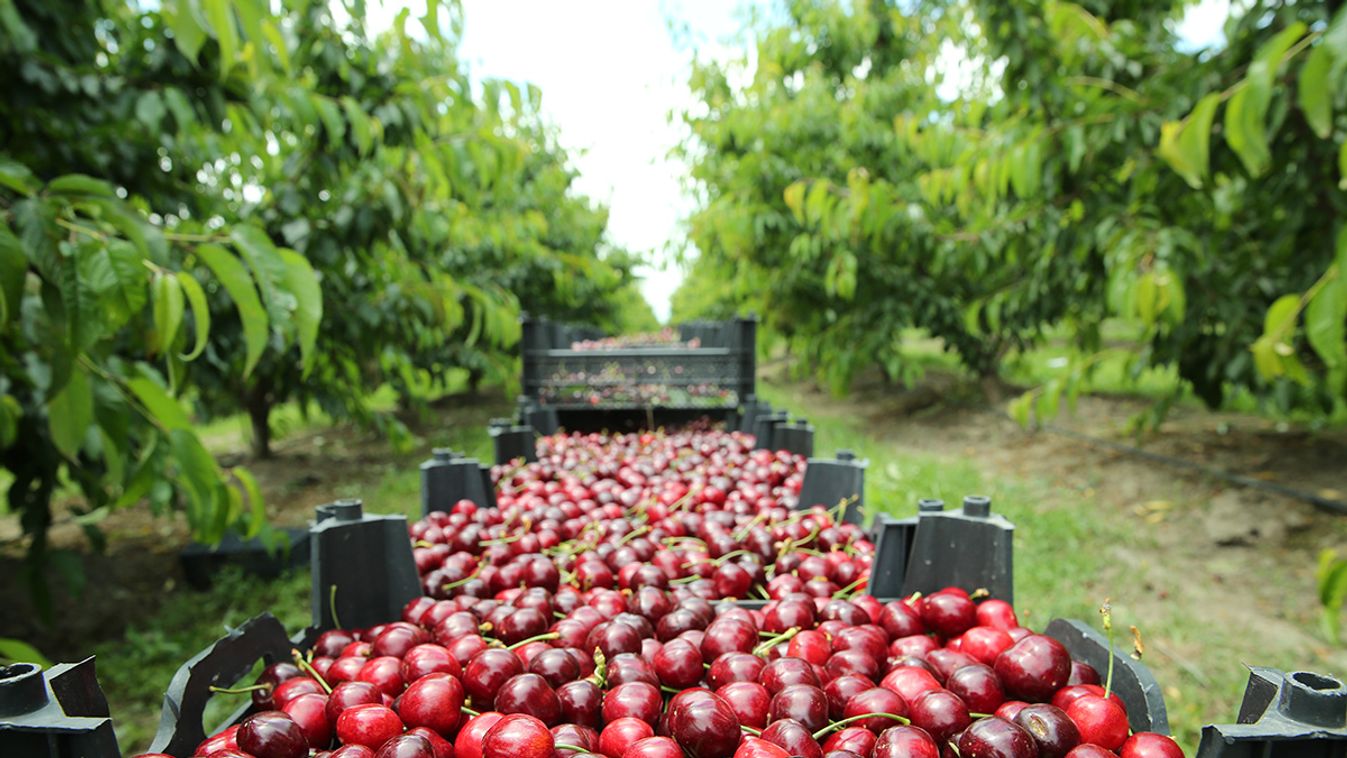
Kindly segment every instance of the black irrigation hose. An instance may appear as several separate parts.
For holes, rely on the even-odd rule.
[[[1192,471],[1221,480],[1240,487],[1258,490],[1306,502],[1320,510],[1339,515],[1347,515],[1347,502],[1325,497],[1284,485],[1234,473],[1223,469],[1144,450],[1137,447],[1085,434],[1052,424],[1040,424],[1038,428],[1051,433],[1077,440],[1135,457],[1176,468]],[[988,410],[987,412],[1014,422],[1008,415],[997,411]]]

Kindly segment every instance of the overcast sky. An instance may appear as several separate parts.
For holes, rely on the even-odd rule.
[[[611,207],[608,235],[615,244],[664,261],[667,243],[681,237],[679,223],[693,208],[682,187],[683,165],[666,155],[682,139],[683,129],[668,120],[669,111],[680,111],[692,101],[687,83],[694,48],[704,57],[723,59],[743,52],[730,44],[741,28],[746,6],[768,7],[767,0],[462,0],[466,24],[460,51],[474,78],[502,78],[537,84],[543,93],[542,111],[558,129],[560,142],[571,151],[579,175],[577,190]],[[1219,44],[1230,0],[1202,0],[1192,7],[1177,31],[1194,48]],[[643,270],[643,292],[661,319],[669,317],[669,298],[682,276],[674,265]],[[384,6],[424,8],[422,0],[385,0]],[[669,22],[684,31],[676,42]]]

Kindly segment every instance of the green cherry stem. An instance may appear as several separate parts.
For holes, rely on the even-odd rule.
[[[507,646],[507,650],[514,650],[527,644],[534,642],[547,641],[559,639],[561,635],[559,632],[550,632],[525,639]]]
[[[828,725],[813,734],[813,738],[817,740],[849,724],[865,719],[878,717],[891,719],[905,725],[911,725],[910,719],[894,714],[879,712],[873,712],[859,715],[846,718]]]

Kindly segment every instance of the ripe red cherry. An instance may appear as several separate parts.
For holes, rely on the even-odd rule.
[[[724,758],[733,754],[741,741],[742,733],[734,710],[722,699],[710,692],[676,705],[671,701],[669,711],[669,730],[671,735],[685,751],[699,758]]]
[[[1066,754],[1066,758],[1116,758],[1116,754],[1097,745],[1087,743],[1079,745]]]
[[[449,741],[442,737],[437,733],[425,727],[416,727],[408,730],[407,734],[412,735],[419,735],[423,737],[430,743],[434,758],[455,758],[453,745]]]
[[[928,629],[948,639],[961,635],[977,623],[977,610],[975,604],[967,598],[951,592],[943,591],[923,597],[918,608],[922,621]]]
[[[784,719],[771,723],[761,734],[762,739],[769,741],[786,750],[789,755],[804,758],[823,758],[823,753],[817,741],[812,737],[812,733],[797,721],[790,719]]]
[[[207,738],[194,750],[194,755],[206,755],[227,750],[238,750],[237,739],[237,732],[240,725],[234,725],[213,736]]]
[[[940,758],[941,754],[940,747],[933,737],[919,727],[899,725],[890,728],[881,733],[876,742],[872,751],[872,758]]]
[[[485,736],[504,716],[500,713],[488,711],[471,718],[466,722],[455,739],[454,746],[454,758],[482,758],[482,747]]]
[[[403,658],[400,673],[405,682],[411,683],[428,674],[435,673],[445,673],[455,677],[461,677],[462,671],[458,662],[446,648],[438,644],[428,643],[412,647]]]
[[[319,750],[328,745],[332,737],[332,723],[326,714],[328,696],[316,693],[309,693],[290,700],[282,709],[288,715],[299,725],[309,746]]]
[[[741,724],[754,728],[761,729],[766,726],[768,719],[768,712],[772,698],[766,688],[759,684],[751,682],[733,682],[715,690],[716,694],[726,701],[736,713]]]
[[[967,707],[963,700],[947,690],[935,690],[926,693],[910,704],[908,714],[913,725],[924,729],[940,742],[946,741],[967,727],[972,721]]]
[[[288,714],[280,711],[265,711],[251,716],[241,724],[237,734],[237,742],[240,749],[258,758],[306,758],[309,751],[309,745],[301,728]]]
[[[1036,758],[1038,754],[1038,746],[1030,734],[1020,727],[1014,724],[995,717],[978,720],[967,728],[959,738],[957,747],[962,758]]]
[[[1012,646],[1015,642],[1006,631],[990,627],[976,626],[964,633],[961,639],[960,652],[966,654],[987,665],[993,665],[1000,653]]]
[[[713,689],[718,689],[728,683],[738,681],[757,682],[760,674],[766,664],[761,658],[747,653],[731,652],[712,660],[711,667],[706,673],[706,684]]]
[[[599,752],[609,758],[621,758],[628,748],[638,742],[654,735],[654,731],[651,725],[642,719],[631,717],[621,717],[609,721],[600,734],[598,744]]]
[[[831,647],[827,635],[821,632],[807,629],[796,634],[788,644],[787,653],[788,657],[801,659],[816,665],[823,665],[828,659],[831,653]]]
[[[367,682],[349,681],[337,684],[327,699],[326,712],[329,723],[334,725],[341,714],[344,710],[355,705],[374,704],[383,705],[383,697],[378,688]]]
[[[1151,732],[1138,732],[1130,737],[1123,745],[1120,751],[1121,758],[1184,758],[1183,751],[1174,740],[1167,736]]]
[[[683,752],[676,742],[667,737],[649,737],[638,741],[629,746],[620,758],[684,758]]]
[[[783,748],[773,743],[763,739],[754,737],[745,737],[734,754],[734,758],[789,758],[790,754]]]
[[[383,656],[370,659],[362,666],[354,679],[369,682],[376,685],[382,692],[392,697],[399,695],[405,688],[406,684],[401,675],[402,660],[391,656]]]
[[[638,718],[653,726],[658,723],[663,703],[659,688],[645,682],[630,682],[613,688],[606,693],[603,698],[602,713],[604,720],[610,722],[617,719],[628,717]]]
[[[1064,710],[1048,704],[1035,704],[1026,706],[1015,715],[1013,721],[1030,733],[1038,744],[1040,758],[1062,758],[1081,742],[1080,731]]]
[[[336,722],[336,732],[339,740],[346,744],[357,744],[376,749],[388,740],[404,731],[404,724],[394,711],[384,705],[354,705],[343,711]]]
[[[472,657],[464,671],[462,684],[476,706],[489,706],[494,704],[496,694],[509,679],[523,673],[524,665],[512,651],[497,648],[483,650]]]
[[[913,667],[901,666],[893,669],[882,679],[880,686],[898,693],[906,702],[911,703],[927,692],[940,689],[940,684],[931,673],[924,669]]]
[[[876,734],[868,729],[855,727],[846,727],[828,737],[822,746],[825,756],[836,751],[844,751],[863,756],[870,755],[877,740]]]
[[[513,677],[505,682],[496,694],[494,707],[500,712],[506,714],[525,714],[533,716],[550,726],[558,722],[561,710],[560,702],[556,693],[539,674],[524,673]]]
[[[414,681],[401,696],[398,703],[398,714],[408,727],[424,726],[444,737],[452,736],[457,729],[464,700],[464,692],[459,680],[448,674],[431,674]]]
[[[375,752],[371,749],[362,745],[352,745],[341,746],[330,754],[327,758],[376,758]]]
[[[701,680],[705,672],[702,656],[698,647],[683,639],[672,639],[665,643],[654,657],[653,666],[660,682],[666,686],[681,690],[692,686]]]
[[[537,718],[526,714],[518,713],[503,716],[486,734],[482,742],[482,758],[553,758],[554,744],[553,736],[545,724]]]
[[[1012,606],[1003,600],[995,599],[988,599],[978,604],[976,615],[978,625],[1005,630],[1009,630],[1019,626],[1018,619]]]
[[[296,677],[285,681],[276,686],[272,698],[276,709],[281,709],[292,700],[304,694],[325,694],[325,690],[318,683],[315,679],[308,677]]]
[[[1066,713],[1079,729],[1081,741],[1098,745],[1110,750],[1118,750],[1127,739],[1129,731],[1127,716],[1122,707],[1112,700],[1095,695],[1086,695],[1071,702],[1066,709]]]
[[[596,729],[601,725],[601,710],[603,694],[595,684],[586,680],[577,680],[563,685],[556,690],[561,710],[561,720]]]
[[[908,716],[908,704],[901,696],[885,688],[874,687],[855,694],[845,704],[841,718],[850,718],[870,713],[886,713],[899,716]],[[866,729],[876,734],[894,726],[897,722],[892,719],[877,716],[854,722],[854,726]]]
[[[1057,690],[1064,686],[1070,674],[1071,662],[1069,654],[1059,641],[1043,635],[1033,634],[1023,638],[998,656],[993,667],[1008,696],[1032,702],[1044,702],[1049,700]]]
[[[436,758],[432,744],[426,737],[419,734],[401,734],[384,743],[375,754],[375,758]]]
[[[993,713],[1006,699],[1000,682],[991,668],[983,664],[975,663],[955,670],[946,680],[945,687],[964,701],[971,712]]]
[[[786,657],[769,662],[760,673],[758,681],[767,689],[770,694],[775,695],[787,686],[794,684],[806,684],[817,687],[820,683],[812,665],[807,661],[797,658]]]
[[[819,730],[828,723],[828,704],[826,695],[820,688],[807,684],[792,684],[781,689],[771,700],[768,713],[769,721],[784,719],[794,719],[811,731]]]

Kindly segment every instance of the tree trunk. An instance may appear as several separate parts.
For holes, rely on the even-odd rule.
[[[266,459],[271,457],[271,434],[269,426],[269,414],[272,404],[267,392],[261,388],[255,387],[250,391],[247,403],[247,410],[251,424],[252,436],[251,442],[252,454],[255,459]]]

